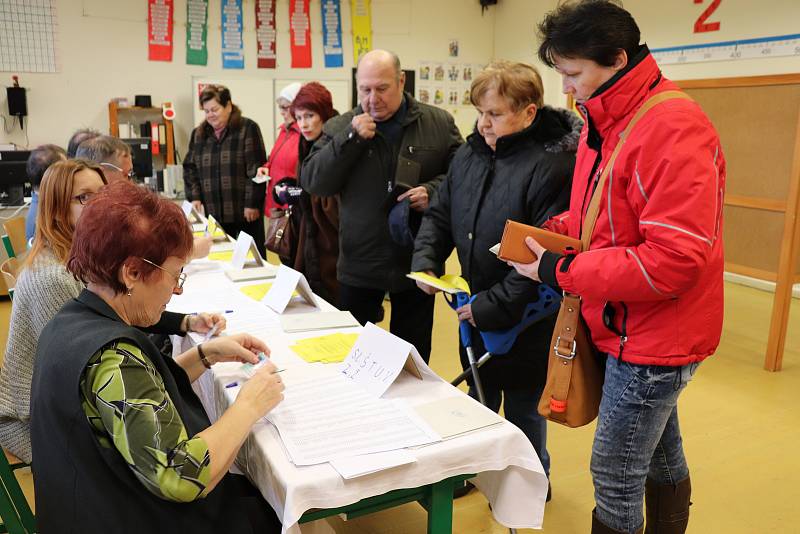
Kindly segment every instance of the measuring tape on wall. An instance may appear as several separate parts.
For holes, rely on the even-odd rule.
[[[652,49],[652,53],[659,65],[693,63],[711,61],[724,61],[773,57],[800,56],[800,33],[788,35],[713,43]]]

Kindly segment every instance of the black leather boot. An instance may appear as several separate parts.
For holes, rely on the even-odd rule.
[[[659,484],[647,478],[645,492],[646,516],[646,525],[645,534],[684,534],[688,525],[691,490],[690,478],[688,477],[674,485],[668,484]]]
[[[622,531],[617,530],[604,524],[598,519],[593,510],[592,517],[592,523],[591,534],[627,534]],[[635,534],[642,534],[644,528],[639,528]]]

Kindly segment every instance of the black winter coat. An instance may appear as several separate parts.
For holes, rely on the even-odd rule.
[[[388,290],[394,292],[414,288],[413,282],[404,276],[409,272],[412,249],[395,244],[390,237],[386,205],[393,187],[398,183],[408,187],[425,186],[432,200],[454,154],[463,141],[451,115],[443,110],[417,102],[410,94],[405,93],[407,110],[402,123],[403,134],[399,149],[392,146],[379,131],[371,140],[362,140],[352,131],[351,122],[354,116],[363,113],[360,106],[325,123],[322,136],[315,143],[310,155],[303,161],[300,182],[303,189],[317,196],[340,196],[338,279],[341,283],[358,287]]]
[[[519,274],[488,250],[499,242],[507,219],[538,226],[552,216],[563,212],[568,206],[575,155],[581,124],[577,116],[568,111],[542,107],[531,125],[523,131],[499,138],[494,153],[476,130],[455,155],[447,176],[439,188],[437,198],[426,214],[415,242],[412,271],[431,271],[443,275],[444,263],[455,246],[463,274],[476,298],[472,304],[472,314],[479,331],[506,330],[520,322],[526,305],[538,298],[538,284]],[[508,354],[496,356],[480,369],[482,379],[488,387],[515,389],[542,385],[546,374],[547,353],[555,319],[551,317],[532,325],[522,332]],[[479,334],[475,330],[472,335],[476,358],[485,352]],[[467,361],[462,353],[462,365]]]

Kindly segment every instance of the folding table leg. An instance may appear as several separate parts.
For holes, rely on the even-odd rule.
[[[454,484],[452,479],[446,479],[439,482],[432,484],[430,488],[430,495],[428,499],[428,534],[452,534],[453,512],[453,494]]]

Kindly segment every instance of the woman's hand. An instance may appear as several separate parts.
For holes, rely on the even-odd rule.
[[[264,176],[268,176],[268,168],[266,167],[259,167],[257,170],[256,176],[260,176],[258,177]]]
[[[477,327],[473,317],[471,308],[471,304],[467,304],[460,307],[455,310],[457,313],[459,321],[468,321],[473,327]]]
[[[434,295],[441,290],[434,287],[424,283],[420,281],[416,281],[416,285],[420,290],[429,295]],[[435,278],[438,278],[436,274],[432,271],[428,270],[429,271],[424,271],[424,273]]]
[[[196,315],[189,315],[188,324],[188,331],[199,333],[206,333],[216,326],[215,334],[218,334],[226,328],[226,319],[220,314],[204,312]]]
[[[211,247],[213,243],[213,238],[209,236],[199,236],[193,238],[193,246],[191,258],[194,259],[198,259],[206,257],[210,252]]]
[[[191,203],[194,209],[199,213],[204,214],[204,210],[202,202],[203,201],[195,200],[191,202]]]
[[[259,218],[260,214],[260,210],[252,208],[244,208],[244,217],[247,222],[251,222],[255,221]]]
[[[508,264],[515,269],[518,273],[535,281],[540,282],[538,271],[541,259],[543,255],[546,251],[536,240],[531,237],[526,237],[525,242],[528,247],[534,254],[536,258],[534,262],[526,264],[509,261]]]
[[[283,400],[283,392],[285,387],[275,366],[271,361],[266,361],[260,369],[250,377],[242,387],[236,399],[236,403],[242,402],[252,410],[256,416],[256,419],[261,418]]]
[[[268,356],[270,351],[266,344],[260,340],[248,334],[235,334],[235,335],[216,338],[203,343],[202,348],[204,353],[211,364],[230,361],[257,364],[259,361],[257,353],[262,352]]]

